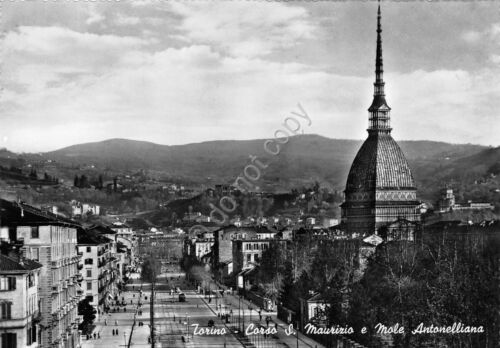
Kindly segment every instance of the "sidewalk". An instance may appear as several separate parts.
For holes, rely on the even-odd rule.
[[[99,320],[95,322],[95,327],[92,334],[92,338],[88,340],[82,335],[82,348],[91,348],[104,347],[108,348],[123,347],[127,347],[130,339],[131,341],[131,346],[138,347],[149,347],[148,340],[149,334],[149,292],[143,292],[142,297],[139,297],[139,291],[132,291],[128,292],[124,292],[119,296],[120,300],[124,297],[125,307],[119,306],[119,312],[112,312],[101,314]],[[143,311],[143,315],[136,318],[136,313],[139,308]],[[144,322],[144,326],[137,326],[139,320]],[[93,339],[94,332],[100,338]],[[114,330],[118,331],[118,335],[113,335]],[[142,307],[139,307],[139,299],[142,303]],[[132,327],[134,327],[132,336],[131,338]],[[147,304],[147,308],[144,308],[145,303]],[[136,321],[136,325],[134,326],[134,320]],[[144,300],[146,296],[148,300]],[[126,307],[126,311],[122,310]],[[117,306],[110,306],[114,308]]]

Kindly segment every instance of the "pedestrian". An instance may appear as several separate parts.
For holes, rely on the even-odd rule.
[[[96,334],[94,331],[93,336],[94,340],[95,340],[97,335]]]
[[[275,322],[275,329],[278,330],[278,324],[279,323]]]
[[[100,332],[98,332],[98,339],[102,338],[100,336]]]
[[[120,334],[119,333],[118,329],[116,329],[116,335]]]

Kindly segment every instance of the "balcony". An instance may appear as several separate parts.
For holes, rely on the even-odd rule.
[[[36,323],[40,322],[42,320],[42,316],[40,311],[39,310],[35,311],[32,315],[32,321]]]

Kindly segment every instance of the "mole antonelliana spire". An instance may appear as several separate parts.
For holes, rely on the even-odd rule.
[[[391,135],[390,118],[391,109],[386,102],[383,75],[382,35],[381,12],[379,3],[377,18],[377,44],[376,51],[374,93],[373,101],[369,109],[369,118],[368,137],[362,145],[353,162],[348,177],[345,192],[345,201],[342,206],[342,220],[348,232],[365,236],[375,233],[391,239],[412,239],[415,225],[419,220],[417,209],[419,203],[416,198],[416,186],[408,163],[402,151]]]
[[[370,115],[370,120],[369,131],[373,130],[378,131],[391,132],[390,123],[390,109],[385,99],[385,93],[384,88],[385,84],[383,80],[383,66],[382,43],[382,39],[381,35],[382,31],[381,24],[381,16],[380,3],[378,7],[377,26],[377,44],[376,51],[374,93],[373,101],[369,109]]]

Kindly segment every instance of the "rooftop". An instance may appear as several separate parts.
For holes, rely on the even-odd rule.
[[[0,254],[0,273],[23,273],[37,269],[42,268],[43,265],[35,261],[28,259],[23,259],[17,260],[8,256]]]
[[[28,226],[51,225],[55,225],[73,227],[79,227],[80,225],[76,222],[66,218],[39,209],[22,202],[9,201],[0,199],[0,221],[3,226]]]

